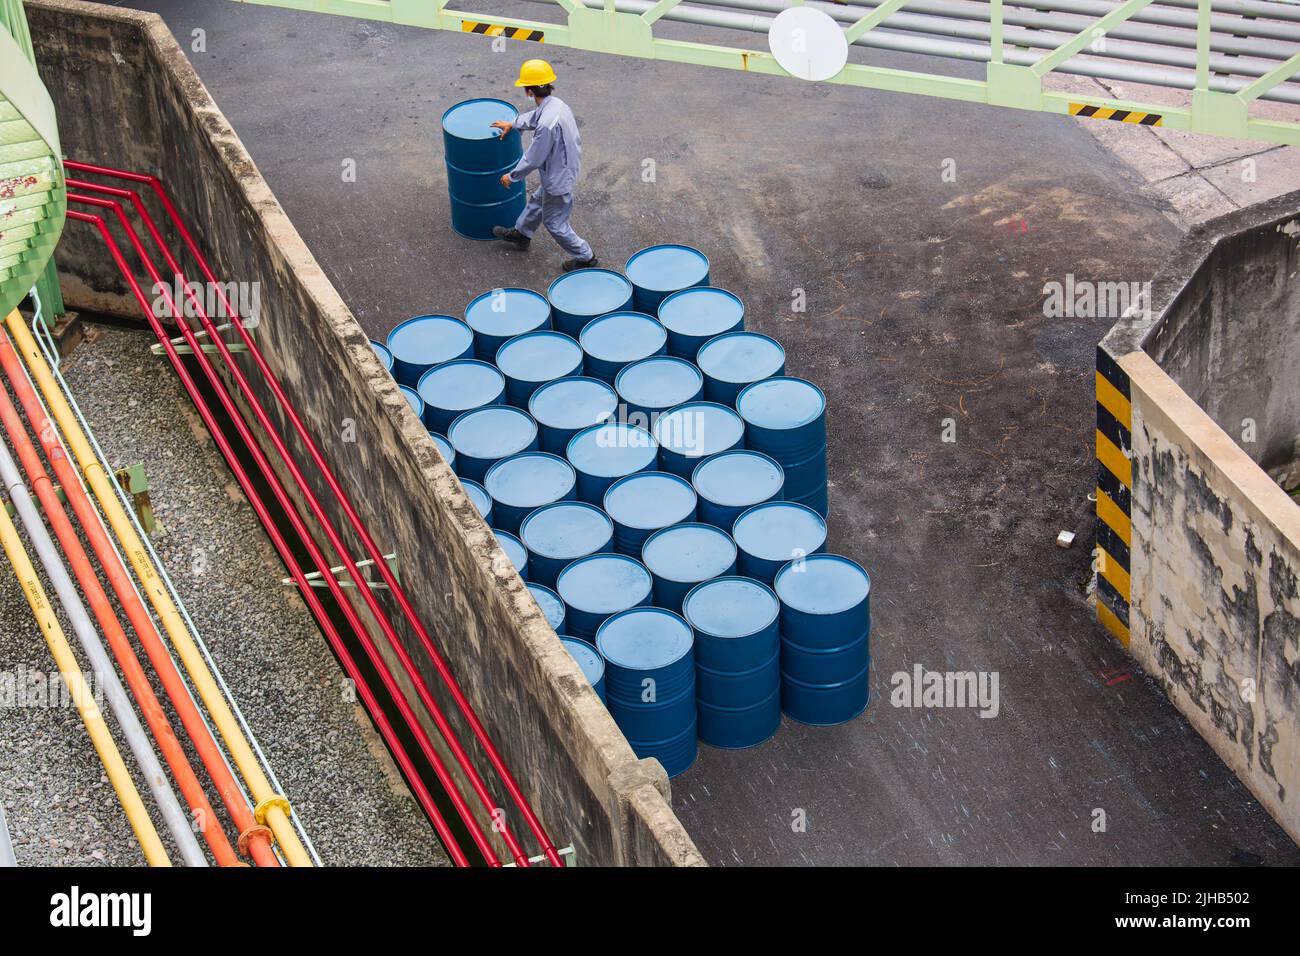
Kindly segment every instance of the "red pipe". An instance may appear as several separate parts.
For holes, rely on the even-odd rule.
[[[66,167],[148,184],[161,202],[209,282],[215,288],[236,330],[336,498],[433,662],[453,698],[479,740],[490,761],[553,865],[563,865],[554,847],[446,664],[379,549],[253,340],[246,329],[157,177],[67,161]],[[481,800],[496,821],[500,812],[456,739],[451,735],[427,686],[368,587],[333,524],[303,478],[246,379],[208,318],[200,313],[204,327],[228,365],[259,420],[298,483],[331,544],[356,582],[366,603],[401,662]],[[527,859],[502,822],[500,828],[519,865],[527,866]],[[137,208],[144,210],[137,197]]]
[[[251,484],[249,478],[153,312],[151,304],[144,294],[103,218],[69,209],[66,218],[92,224],[98,230],[178,375],[184,387],[268,534],[330,644],[339,658],[381,733],[411,784],[421,805],[429,816],[454,863],[466,867],[468,862],[384,714],[309,583],[288,545]],[[118,203],[70,195],[69,199],[113,208],[138,254],[149,264],[142,247]],[[313,555],[315,562],[327,579],[331,577],[328,566]],[[274,474],[267,474],[267,481],[276,486]],[[202,356],[201,349],[195,347],[195,355]]]

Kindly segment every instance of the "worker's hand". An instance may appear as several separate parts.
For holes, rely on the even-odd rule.
[[[507,121],[495,121],[491,123],[492,127],[500,129],[502,131],[501,135],[504,136],[508,134],[513,128],[513,124]]]
[[[500,182],[503,188],[508,189],[514,184],[509,174],[505,174],[500,177]]]

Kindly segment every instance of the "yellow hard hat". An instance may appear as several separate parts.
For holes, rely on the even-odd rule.
[[[540,59],[531,59],[524,62],[521,66],[518,80],[514,83],[516,87],[539,86],[555,82],[557,78],[555,72],[547,61]]]

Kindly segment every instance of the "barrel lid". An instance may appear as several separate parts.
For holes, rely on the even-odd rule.
[[[682,522],[693,514],[696,504],[696,494],[691,485],[679,476],[663,472],[641,472],[620,479],[610,486],[603,499],[606,512],[618,523],[626,527],[641,529],[657,529]]]
[[[744,310],[743,302],[731,292],[715,287],[700,286],[683,289],[665,298],[658,308],[658,317],[665,327],[678,334],[700,337],[712,337],[735,329],[743,322]]]
[[[820,554],[807,556],[798,566],[792,563],[780,569],[775,578],[775,589],[782,602],[793,609],[811,614],[835,614],[854,608],[869,596],[871,584],[869,574],[855,561],[838,555]]]
[[[634,607],[650,596],[652,586],[651,575],[640,562],[625,555],[605,553],[579,558],[564,568],[558,576],[556,590],[568,606],[592,613],[612,613]]]
[[[370,344],[375,354],[387,371],[392,372],[394,361],[391,351],[384,344],[370,339]]]
[[[627,278],[616,272],[605,269],[584,269],[563,275],[552,282],[548,289],[547,296],[553,307],[562,312],[574,315],[596,316],[624,308],[632,297],[633,289]]]
[[[510,560],[516,571],[522,574],[527,564],[527,550],[519,539],[514,535],[501,530],[495,530],[494,533],[502,549]]]
[[[458,454],[471,458],[491,460],[506,458],[529,448],[537,438],[537,425],[530,415],[514,407],[503,405],[491,405],[473,409],[458,416],[448,428],[447,437]]]
[[[648,247],[633,254],[627,262],[624,271],[635,286],[647,290],[669,292],[693,286],[705,280],[709,270],[709,262],[706,256],[698,250],[688,246],[675,244],[663,244]]]
[[[702,345],[695,360],[702,371],[714,380],[738,384],[758,381],[778,373],[784,366],[785,350],[774,338],[750,331],[733,331],[716,336]]]
[[[460,482],[468,496],[482,517],[486,519],[491,511],[491,500],[485,488],[479,483],[468,479],[460,478]]]
[[[449,134],[459,139],[484,140],[500,137],[502,131],[491,127],[491,123],[499,120],[513,122],[518,114],[517,108],[505,101],[492,98],[476,98],[453,105],[442,115],[442,128]]]
[[[537,507],[563,499],[573,491],[576,481],[574,470],[568,462],[554,455],[538,451],[533,451],[514,455],[497,462],[489,468],[485,476],[484,484],[493,500],[512,507]]]
[[[419,396],[436,408],[451,410],[462,410],[473,409],[495,402],[504,393],[504,378],[497,369],[488,363],[472,359],[463,359],[445,363],[425,372],[419,380]]]
[[[586,325],[580,334],[580,342],[585,353],[601,360],[613,362],[630,362],[642,359],[660,352],[666,345],[667,331],[656,319],[643,313],[625,311],[609,313],[594,319]]]
[[[736,406],[745,422],[764,428],[775,429],[788,429],[800,427],[814,421],[825,412],[826,402],[823,392],[816,385],[798,378],[782,376],[763,380],[747,386],[738,396]]]
[[[465,312],[465,322],[477,333],[498,337],[511,337],[545,327],[550,319],[550,304],[544,296],[532,290],[520,288],[502,288],[483,293],[468,303]]]
[[[558,559],[575,558],[588,555],[608,545],[613,535],[613,522],[602,510],[588,503],[573,501],[565,501],[540,507],[526,516],[521,525],[520,536],[530,551],[547,558]]]
[[[554,629],[561,627],[565,616],[563,604],[558,595],[548,587],[535,583],[528,583],[527,587],[549,625]]]
[[[655,356],[638,361],[623,368],[615,378],[615,386],[619,395],[626,403],[652,409],[666,409],[690,400],[699,394],[703,383],[703,377],[699,369],[691,362],[671,356]]]
[[[583,351],[577,341],[562,333],[549,330],[540,330],[519,335],[502,344],[494,362],[506,377],[519,381],[540,382],[553,380],[580,370],[583,359]]]
[[[643,562],[657,577],[679,582],[693,582],[704,581],[725,573],[734,566],[737,554],[736,544],[729,535],[712,525],[700,523],[685,523],[666,528],[653,534],[646,540],[642,553]]]
[[[451,316],[438,314],[414,316],[391,329],[386,341],[388,349],[395,358],[413,365],[434,366],[460,357],[466,354],[472,344],[473,332],[462,320]]]
[[[614,389],[607,383],[593,377],[571,376],[545,383],[534,392],[529,401],[529,411],[540,424],[550,427],[565,429],[578,429],[591,426],[607,419],[617,410],[618,399]]]
[[[560,641],[579,666],[587,680],[594,686],[604,678],[605,662],[597,649],[586,641],[566,636],[561,636]]]
[[[704,582],[690,591],[683,603],[683,614],[693,628],[710,635],[720,637],[743,637],[758,633],[772,624],[779,615],[780,604],[775,593],[765,585],[753,579],[739,576],[728,576]]]
[[[661,446],[680,455],[702,458],[734,447],[743,438],[745,423],[733,409],[717,403],[699,401],[685,403],[673,408],[659,416],[654,425],[653,434]]]
[[[624,668],[638,670],[652,670],[668,666],[682,659],[693,648],[693,634],[690,627],[682,617],[666,609],[650,607],[637,607],[612,616],[599,627],[596,638],[597,649],[608,662]]]
[[[780,492],[784,483],[784,469],[774,460],[763,453],[742,449],[732,449],[705,459],[693,470],[692,483],[699,496],[715,504],[734,507],[752,505],[770,500]]]
[[[421,395],[415,390],[405,385],[398,384],[398,388],[418,417],[423,414],[424,405],[424,401]]]
[[[775,501],[760,504],[743,512],[736,520],[732,532],[737,545],[748,554],[769,561],[790,561],[798,550],[808,557],[824,545],[827,532],[825,520],[814,510],[796,502]]]
[[[455,452],[453,448],[446,438],[435,432],[429,431],[428,434],[437,446],[445,462],[450,466],[454,465],[455,457]]]
[[[619,477],[642,470],[656,461],[658,446],[649,432],[644,429],[624,423],[614,422],[588,427],[577,433],[568,444],[565,456],[578,472],[599,477]]]

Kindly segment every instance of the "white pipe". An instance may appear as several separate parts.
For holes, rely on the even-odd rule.
[[[0,478],[53,587],[114,715],[169,829],[187,865],[207,867],[208,863],[190,825],[190,819],[182,809],[102,643],[52,540],[6,445],[0,441]]]

